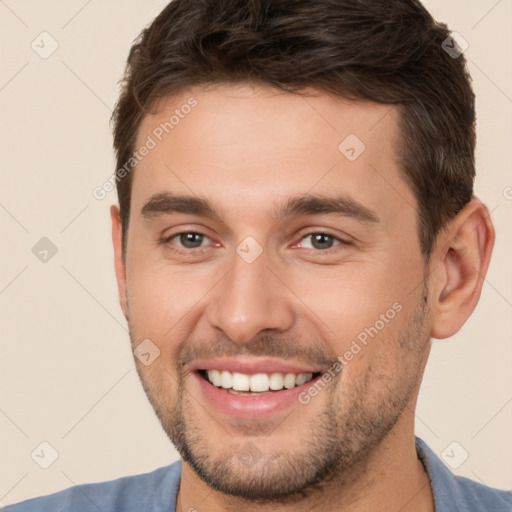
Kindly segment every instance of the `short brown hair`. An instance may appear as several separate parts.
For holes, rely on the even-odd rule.
[[[400,111],[400,146],[398,153],[402,173],[415,195],[418,205],[418,226],[421,249],[428,259],[437,234],[472,198],[474,175],[475,122],[474,97],[464,55],[456,57],[445,50],[450,33],[446,25],[435,21],[418,0],[173,0],[139,36],[129,54],[120,97],[113,114],[114,142],[119,170],[130,161],[141,120],[159,99],[175,94],[190,86],[212,83],[257,82],[298,94],[310,87],[350,99],[360,99],[397,106]],[[125,253],[131,194],[132,172],[128,172],[124,178],[117,181]]]

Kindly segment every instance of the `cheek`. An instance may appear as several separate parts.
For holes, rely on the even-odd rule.
[[[217,281],[213,278],[219,273],[191,268],[180,269],[161,262],[140,262],[132,260],[133,264],[128,268],[127,277],[129,320],[132,333],[137,339],[149,338],[162,350],[166,350],[183,340],[188,334],[188,326],[195,322],[211,289]]]
[[[352,266],[340,267],[327,272],[325,268],[311,269],[307,272],[295,270],[289,277],[290,286],[298,297],[307,307],[305,313],[330,343],[338,355],[342,355],[358,337],[362,341],[376,332],[390,331],[390,327],[400,321],[399,317],[406,299],[407,290],[403,283],[411,279],[396,279],[397,271],[391,271],[383,265],[353,264]]]

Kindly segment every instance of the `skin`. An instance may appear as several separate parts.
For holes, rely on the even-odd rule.
[[[355,512],[365,510],[434,511],[430,482],[416,454],[414,443],[414,409],[432,338],[445,338],[455,334],[476,307],[493,246],[494,233],[487,208],[476,199],[469,203],[438,236],[429,262],[419,248],[417,201],[402,177],[395,150],[399,142],[397,110],[368,102],[352,102],[309,89],[307,97],[280,92],[261,85],[237,84],[193,89],[160,102],[143,120],[137,137],[138,148],[155,128],[193,95],[199,104],[138,164],[134,172],[126,258],[122,254],[119,207],[111,206],[112,230],[120,303],[129,325],[133,348],[148,337],[160,350],[160,356],[148,367],[136,360],[140,378],[162,424],[182,455],[183,469],[176,510],[260,511],[339,510]],[[397,302],[402,308],[307,405],[298,402],[265,418],[237,419],[216,409],[203,393],[191,369],[194,360],[229,355],[252,360],[265,356],[296,363],[326,366],[345,354],[359,333],[370,327]],[[379,220],[371,222],[336,213],[294,214],[277,221],[272,214],[291,197],[307,194],[319,197],[347,196],[371,210]],[[216,219],[191,213],[170,213],[145,217],[141,209],[153,195],[164,192],[208,199],[218,213]],[[337,148],[349,134],[356,134],[367,148],[355,161],[349,161]],[[235,250],[250,235],[263,251],[249,264]],[[204,233],[200,248],[186,248],[177,233]],[[311,233],[324,233],[335,237],[315,251]]]

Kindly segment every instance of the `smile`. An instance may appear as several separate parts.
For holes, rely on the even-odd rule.
[[[279,373],[281,372],[248,374],[237,372],[232,372],[225,370],[210,369],[208,370],[199,370],[199,374],[206,380],[216,387],[225,389],[232,393],[248,395],[272,391],[280,391],[284,389],[291,389],[303,385],[319,375],[319,372],[315,373]]]

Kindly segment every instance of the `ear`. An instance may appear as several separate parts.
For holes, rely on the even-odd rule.
[[[431,260],[433,291],[431,296],[432,304],[432,323],[431,336],[440,339],[450,337],[460,329],[472,313],[479,299],[485,276],[487,272],[495,238],[494,228],[487,207],[478,200],[474,199],[463,208],[444,231],[440,234]]]
[[[110,208],[110,212],[112,224],[112,239],[114,251],[114,262],[116,277],[118,285],[119,301],[125,317],[128,318],[127,298],[126,289],[126,264],[124,260],[122,246],[122,225],[118,206],[112,205]]]

